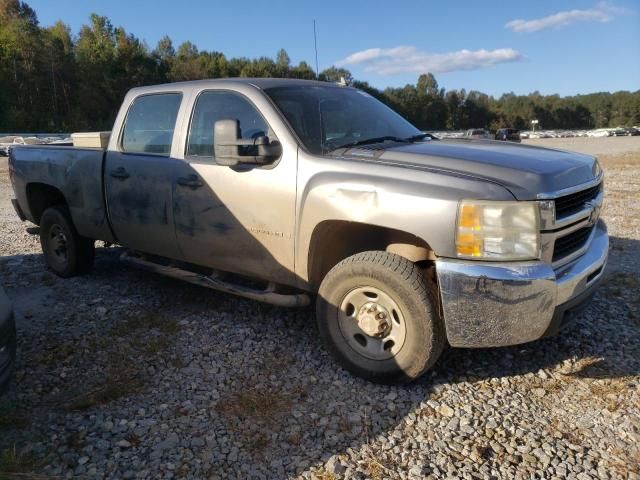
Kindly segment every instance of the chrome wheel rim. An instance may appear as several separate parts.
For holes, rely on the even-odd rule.
[[[338,321],[340,330],[348,345],[357,353],[372,360],[388,360],[397,355],[403,347],[406,337],[406,322],[397,302],[380,289],[369,286],[364,286],[352,290],[347,293],[341,303],[338,314]]]

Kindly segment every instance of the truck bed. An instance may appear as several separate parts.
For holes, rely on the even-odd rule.
[[[89,238],[109,241],[113,241],[113,236],[108,222],[104,192],[103,173],[105,150],[94,148],[80,148],[69,146],[18,146],[10,148],[9,165],[18,204],[27,219],[37,224],[39,223],[38,196],[57,192],[66,200],[75,226],[80,234]]]

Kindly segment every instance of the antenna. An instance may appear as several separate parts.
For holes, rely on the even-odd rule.
[[[316,22],[314,18],[313,23],[314,40],[315,56],[316,76],[316,78],[319,78],[318,59],[317,39],[316,26]]]

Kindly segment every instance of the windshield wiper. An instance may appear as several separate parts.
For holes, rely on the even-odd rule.
[[[380,143],[387,141],[390,141],[406,143],[410,141],[409,139],[404,139],[394,136],[382,136],[370,138],[348,143],[334,147],[332,150],[335,150],[343,148],[350,148],[358,146],[365,145]]]

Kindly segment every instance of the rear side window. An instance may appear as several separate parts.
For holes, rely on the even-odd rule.
[[[226,91],[205,91],[198,98],[194,110],[190,126],[186,156],[213,157],[214,147],[213,129],[216,121],[229,119],[238,120],[240,124],[241,135],[242,139],[254,139],[260,136],[268,135],[268,125],[256,108],[245,98],[238,94]]]
[[[171,148],[176,121],[182,95],[178,93],[170,93],[166,94],[157,94],[141,96],[135,99],[127,114],[122,139],[122,151],[133,153],[145,153],[165,155],[169,155]]]

